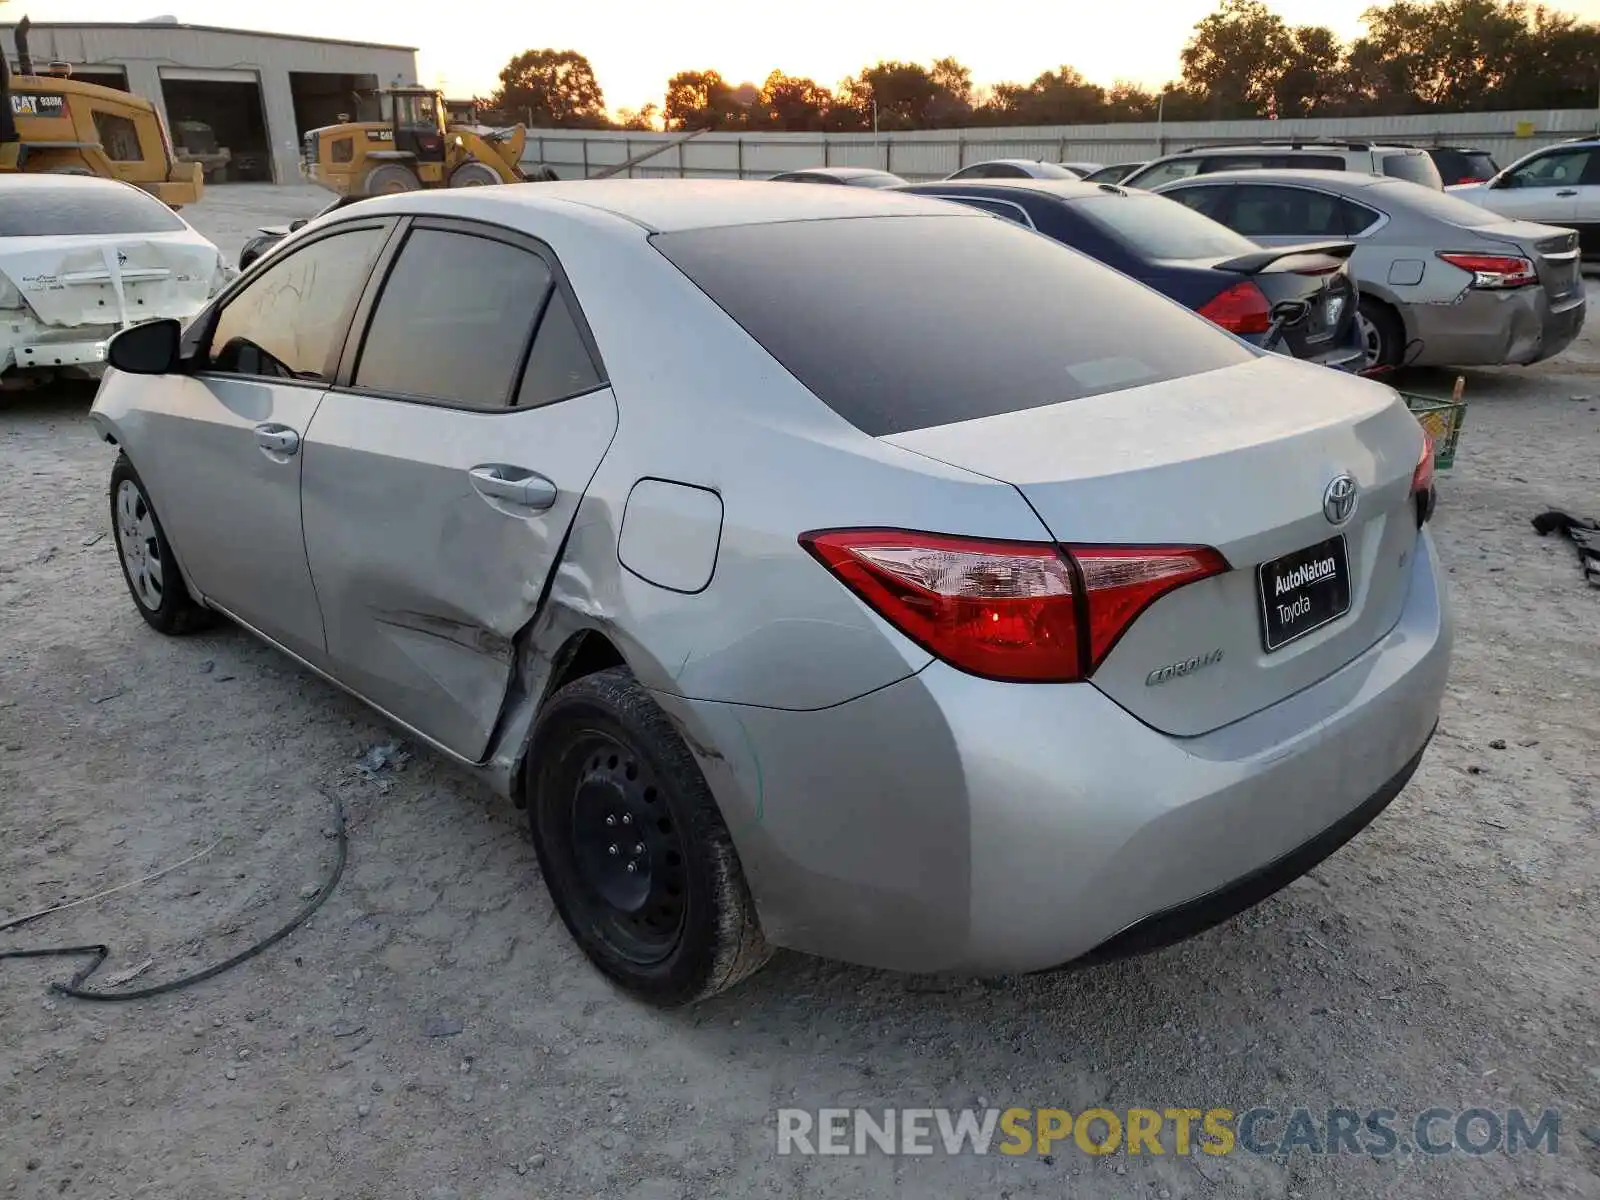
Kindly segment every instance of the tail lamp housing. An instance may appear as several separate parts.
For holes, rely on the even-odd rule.
[[[1529,286],[1539,282],[1534,262],[1523,256],[1445,251],[1436,251],[1437,258],[1473,275],[1472,288],[1483,290],[1505,290]]]
[[[1253,282],[1245,280],[1231,286],[1214,297],[1198,310],[1199,314],[1232,333],[1239,335],[1265,334],[1271,326],[1271,306],[1264,292]]]
[[[893,529],[841,529],[801,534],[800,544],[885,621],[931,654],[966,673],[1001,681],[1065,683],[1087,680],[1134,620],[1163,594],[1230,569],[1224,557],[1213,548],[1193,546],[1101,546],[994,540]]]
[[[1435,482],[1436,462],[1436,451],[1432,435],[1423,427],[1423,444],[1419,459],[1413,473],[1410,492],[1415,507],[1417,523],[1419,529],[1432,517],[1436,502]]]

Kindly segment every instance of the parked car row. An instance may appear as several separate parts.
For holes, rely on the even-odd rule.
[[[1262,249],[1168,198],[1059,180],[945,182],[948,200],[892,188],[614,180],[419,192],[364,199],[295,231],[193,317],[142,323],[118,335],[90,419],[114,446],[108,514],[132,609],[158,632],[180,635],[224,615],[348,691],[527,810],[543,883],[575,942],[604,975],[655,1004],[684,1004],[739,982],[779,947],[896,970],[1017,973],[1146,952],[1211,927],[1308,872],[1372,821],[1407,784],[1433,734],[1448,673],[1452,623],[1429,526],[1434,496],[1432,446],[1392,388],[1256,348],[1129,276],[1146,270],[1206,308],[1244,284],[1312,306],[1337,338],[1348,327],[1347,238],[1317,251]],[[1060,244],[1052,230],[1124,255],[1125,273]],[[988,201],[1015,206],[1027,220],[986,215]]]

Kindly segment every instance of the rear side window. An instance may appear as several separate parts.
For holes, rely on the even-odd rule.
[[[343,337],[350,312],[388,233],[386,229],[370,228],[332,235],[299,248],[270,264],[223,307],[212,333],[209,369],[217,372],[314,381],[327,379],[330,356]]]
[[[745,225],[655,235],[652,243],[814,394],[859,430],[878,436],[1027,409],[1215,370],[1252,360],[1252,351],[1177,304],[1078,253],[1001,221],[952,216],[884,217]]]
[[[551,271],[540,256],[496,240],[423,227],[410,232],[389,275],[365,336],[353,382],[358,387],[483,408],[506,408],[534,324],[554,283]]]
[[[1214,185],[1212,186],[1189,186],[1162,193],[1165,197],[1216,220],[1226,205],[1226,201],[1231,189],[1231,185]]]
[[[1145,189],[1154,189],[1166,183],[1193,176],[1199,172],[1202,160],[1198,158],[1182,158],[1153,164],[1132,174],[1123,182],[1127,186]]]
[[[604,382],[581,334],[569,300],[557,289],[552,294],[540,321],[516,400],[517,407],[529,407],[555,402],[599,387]]]
[[[1131,194],[1103,194],[1069,202],[1073,210],[1145,259],[1182,260],[1239,256],[1260,249],[1246,238],[1200,212],[1161,195]]]
[[[1387,152],[1382,159],[1382,174],[1433,189],[1440,189],[1443,185],[1439,170],[1430,156],[1422,150]]]
[[[143,191],[128,185],[81,181],[77,187],[67,183],[10,189],[0,180],[0,237],[50,236],[179,232],[188,227],[173,211]]]

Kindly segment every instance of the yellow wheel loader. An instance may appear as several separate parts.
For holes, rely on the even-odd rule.
[[[201,164],[180,162],[160,111],[149,101],[129,93],[72,79],[67,64],[51,64],[47,73],[36,75],[27,44],[28,19],[24,17],[14,29],[19,71],[13,75],[0,50],[0,173],[31,172],[101,176],[138,185],[175,209],[199,201],[203,189]]]
[[[303,135],[302,162],[308,179],[341,196],[367,196],[430,188],[474,186],[524,181],[519,165],[527,130],[520,124],[507,129],[447,123],[445,102],[439,92],[421,88],[395,87],[380,93],[381,119],[348,122],[311,130]]]

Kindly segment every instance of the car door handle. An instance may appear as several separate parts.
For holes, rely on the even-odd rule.
[[[488,464],[474,467],[468,472],[473,486],[483,496],[535,511],[547,510],[553,506],[559,491],[553,482],[539,474],[517,467],[500,464]]]
[[[296,453],[300,444],[300,436],[295,430],[279,424],[265,423],[254,426],[256,444],[264,450],[291,456]]]
[[[1561,189],[1554,194],[1558,197],[1569,197],[1576,196],[1578,193],[1577,189]]]

